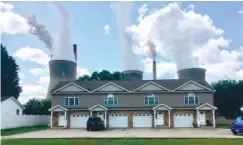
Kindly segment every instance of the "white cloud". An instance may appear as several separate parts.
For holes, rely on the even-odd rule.
[[[87,68],[83,68],[77,67],[77,78],[84,75],[89,75],[90,76],[91,75]]]
[[[27,46],[25,47],[23,47],[17,50],[13,55],[15,57],[20,59],[21,60],[25,61],[29,61],[37,63],[42,65],[47,66],[50,59],[48,55],[43,51],[40,49],[35,48],[31,48]]]
[[[43,76],[39,77],[38,83],[43,86],[48,87],[50,80],[50,79],[49,75],[45,75],[47,76]]]
[[[159,61],[159,63],[158,61],[156,65],[157,75],[157,79],[160,78],[161,78],[165,75],[170,75],[174,78],[177,78],[177,73],[176,64],[172,62]],[[148,58],[145,59],[141,61],[144,63],[144,72],[149,74],[152,73],[152,59]]]
[[[156,45],[156,49],[158,58],[164,60],[171,60],[169,61],[162,61],[157,63],[157,76],[160,77],[167,73],[171,73],[173,77],[177,76],[176,69],[188,68],[197,66],[207,69],[206,77],[209,82],[227,78],[236,79],[243,79],[243,48],[239,48],[229,49],[231,40],[226,40],[223,36],[224,30],[218,28],[213,24],[213,20],[207,15],[198,14],[194,10],[194,6],[189,6],[189,9],[182,9],[178,3],[171,3],[166,6],[150,13],[143,18],[137,25],[132,25],[127,29],[136,41],[138,41],[135,51],[136,54],[148,57],[141,46],[151,37]],[[152,63],[148,61],[144,61],[145,67],[145,72],[152,73]]]
[[[243,14],[243,8],[241,8],[238,12],[238,14]]]
[[[42,98],[42,99],[46,97],[47,89],[47,88],[41,85],[26,84],[22,86],[22,93],[21,93],[19,98],[18,100],[22,103],[26,103],[29,99],[36,98]]]
[[[107,25],[105,25],[103,29],[105,34],[110,34],[110,27],[107,23]]]
[[[18,33],[27,34],[28,32],[29,27],[27,23],[27,20],[22,16],[14,12],[13,13],[14,6],[12,4],[0,2],[0,26],[1,24],[0,30],[0,34],[5,33],[9,34],[13,34],[13,35]]]
[[[42,76],[46,74],[45,69],[43,68],[33,68],[28,71],[33,75],[38,76]]]
[[[25,75],[21,72],[18,72],[19,80],[19,84],[21,87],[24,83],[25,78],[26,79]]]

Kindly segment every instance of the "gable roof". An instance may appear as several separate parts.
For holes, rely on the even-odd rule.
[[[24,107],[16,98],[12,97],[1,97],[1,103],[6,101],[10,99],[12,100],[23,109],[24,109]]]
[[[176,88],[171,91],[173,91],[177,90],[191,83],[192,83],[207,90],[212,91],[214,91],[212,89],[198,83],[194,81],[191,80],[189,81],[184,84],[183,84]]]
[[[115,84],[120,87],[127,90],[132,91],[150,82],[152,82],[169,90],[173,90],[180,86],[184,85],[185,84],[192,80],[184,79],[164,79],[162,80],[130,80],[112,81],[78,81],[80,80],[72,81],[63,81],[58,84],[52,91],[52,92],[72,82],[81,87],[84,88],[90,92],[92,92],[97,89],[110,83]],[[205,81],[197,80],[199,81],[194,80],[193,82],[195,82],[200,85],[210,89],[213,90],[212,86],[210,85]]]

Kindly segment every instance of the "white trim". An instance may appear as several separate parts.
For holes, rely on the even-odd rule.
[[[206,105],[210,107],[215,110],[217,110],[217,107],[214,106],[207,103],[205,103],[201,105],[195,108],[200,110],[200,108]]]
[[[1,103],[6,101],[7,100],[12,99],[17,105],[23,109],[24,109],[24,107],[15,97],[11,97],[6,99],[2,101],[1,102]]]
[[[128,92],[130,92],[130,91],[112,82],[109,82],[100,87],[95,89],[96,90],[91,91],[91,93],[101,89],[102,88],[106,86],[111,84],[119,88]]]
[[[88,110],[91,110],[96,107],[100,107],[104,109],[105,110],[109,110],[107,108],[99,104],[98,104],[94,106],[89,108]]]
[[[168,120],[169,118],[168,126],[171,127],[171,113],[169,109],[168,112]]]
[[[152,81],[148,81],[150,82],[146,83],[139,87],[133,90],[134,91],[136,91],[150,84],[152,84],[162,89],[164,89],[168,91],[172,91],[168,89]]]
[[[215,110],[212,110],[213,116],[213,123],[214,129],[216,127],[215,114]]]
[[[65,106],[79,106],[80,104],[79,97],[75,96],[68,96],[67,98],[66,96],[64,102]],[[70,99],[69,101],[70,98],[74,98],[74,105],[70,105]],[[76,105],[76,97],[78,100],[78,105]],[[66,99],[68,99],[68,103],[67,105],[66,103]]]
[[[183,87],[190,83],[193,83],[201,87],[210,91],[214,91],[212,90],[211,89],[204,86],[200,84],[193,81],[189,81],[176,88],[171,91],[179,90],[178,89]]]
[[[58,107],[64,110],[65,111],[67,111],[67,109],[59,105],[57,105],[49,109],[48,110],[48,111],[52,111],[54,109]]]
[[[151,109],[153,109],[154,110],[159,107],[162,106],[163,106],[169,109],[170,111],[172,108],[164,104],[160,104],[158,105]]]
[[[71,82],[65,85],[60,88],[56,89],[57,90],[51,91],[54,93],[65,88],[66,87],[70,85],[73,85],[81,89],[90,93],[90,91],[80,86],[73,82]]]
[[[158,103],[159,105],[159,97],[154,95],[155,94],[148,94],[148,96],[145,96],[144,99],[144,105],[156,105],[158,104],[155,104],[156,100],[156,97],[158,99]],[[154,99],[154,104],[149,104],[149,98],[153,98]],[[147,98],[148,100],[147,99],[148,103],[148,104],[145,103],[145,99]]]

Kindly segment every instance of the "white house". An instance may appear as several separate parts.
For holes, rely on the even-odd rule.
[[[13,97],[2,97],[1,100],[1,118],[3,118],[9,116],[23,115],[23,111],[24,107],[18,100]]]

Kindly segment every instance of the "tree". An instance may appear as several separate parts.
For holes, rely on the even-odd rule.
[[[124,80],[124,77],[122,73],[117,71],[112,73],[107,70],[101,70],[103,71],[99,72],[96,71],[91,74],[91,76],[85,75],[81,77],[78,78],[78,80],[85,81],[95,81],[110,80]]]
[[[19,67],[16,63],[13,57],[9,55],[5,47],[1,44],[1,83],[2,81],[1,90],[1,96],[12,96],[18,99],[20,92],[21,94],[22,89],[19,85],[19,78],[18,73]]]
[[[214,105],[218,108],[217,112],[220,116],[224,116],[228,118],[234,118],[241,113],[239,109],[243,103],[243,81],[239,81],[239,82],[232,80],[223,80],[212,84],[212,85],[216,91],[214,94]]]
[[[51,100],[49,99],[37,99],[33,98],[35,99],[31,99],[25,104],[24,108],[25,106],[24,110],[24,114],[31,115],[50,115],[50,113],[48,109],[52,108],[51,107]]]

